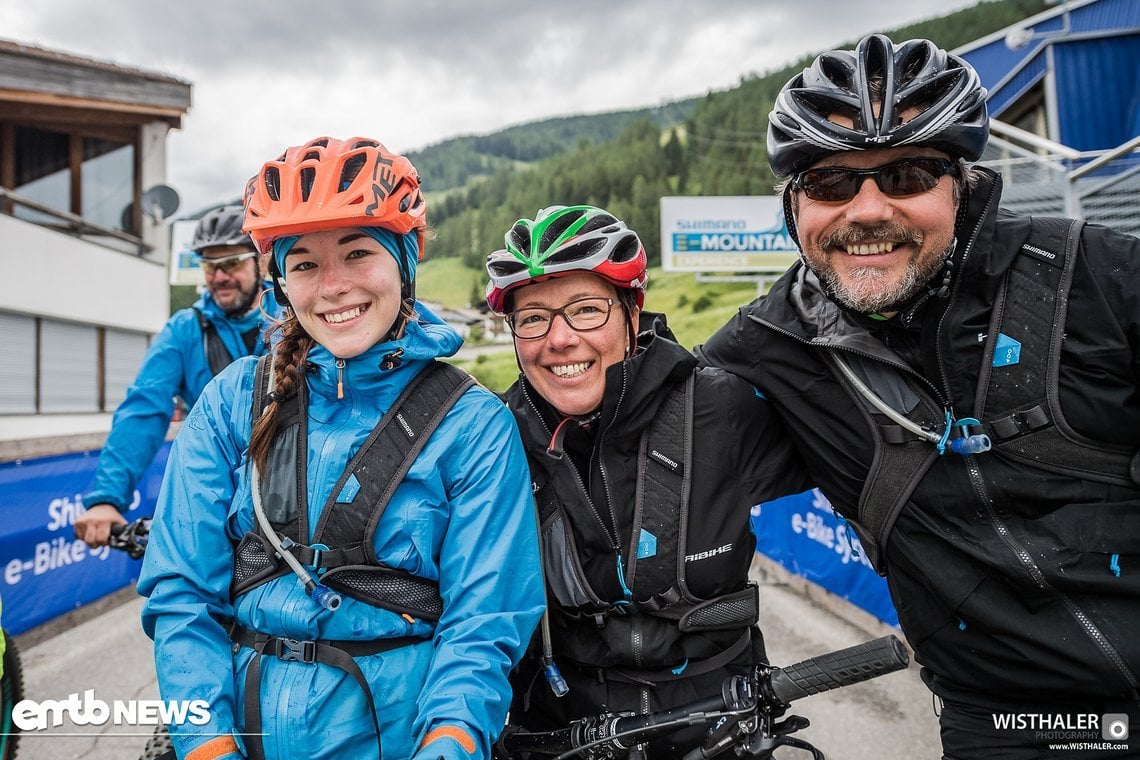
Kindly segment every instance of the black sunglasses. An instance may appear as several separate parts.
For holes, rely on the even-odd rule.
[[[946,174],[957,178],[961,173],[960,165],[947,159],[928,157],[914,157],[896,161],[871,169],[861,169],[833,166],[810,169],[799,174],[792,180],[792,189],[803,191],[810,200],[829,202],[846,202],[857,196],[865,178],[873,178],[880,191],[891,197],[904,197],[932,190]]]

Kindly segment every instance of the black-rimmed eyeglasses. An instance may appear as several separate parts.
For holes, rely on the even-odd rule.
[[[914,195],[933,189],[942,177],[947,175],[958,177],[961,173],[960,165],[947,159],[928,157],[911,157],[870,169],[858,169],[834,166],[815,168],[800,173],[792,181],[793,190],[802,190],[810,200],[828,202],[843,202],[851,200],[858,194],[865,179],[873,178],[880,191],[891,197],[902,197]]]
[[[561,315],[569,326],[576,331],[583,332],[599,329],[607,323],[614,303],[612,299],[601,297],[588,297],[575,300],[558,309],[538,307],[527,307],[516,310],[506,315],[506,321],[513,335],[521,339],[536,339],[544,337],[549,333],[555,316]]]

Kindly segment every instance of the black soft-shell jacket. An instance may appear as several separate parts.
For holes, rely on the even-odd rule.
[[[598,416],[587,428],[568,422],[564,445],[567,456],[557,460],[546,453],[560,416],[522,378],[505,395],[517,419],[536,482],[553,491],[569,524],[588,583],[602,600],[622,600],[623,590],[617,575],[618,550],[627,573],[638,542],[632,535],[639,442],[671,389],[695,372],[691,490],[686,569],[688,587],[696,596],[707,599],[744,588],[756,544],[750,528],[750,505],[807,487],[779,422],[753,387],[720,369],[698,367],[694,355],[673,341],[660,315],[642,314],[642,324],[653,323],[639,338],[639,349],[633,358],[607,368],[605,396]],[[715,655],[740,638],[741,629],[681,634],[675,621],[641,614],[607,616],[600,627],[595,618],[562,608],[552,594],[549,599],[555,657],[564,670],[578,666],[591,670],[613,667],[644,669],[672,668]],[[576,508],[565,495],[581,493],[584,487],[594,510]],[[545,558],[548,578],[563,558]]]
[[[881,560],[901,624],[936,693],[977,698],[1124,697],[1136,693],[1140,671],[1140,489],[1059,474],[1012,460],[996,450],[970,457],[947,453],[936,460],[898,514]],[[781,414],[815,482],[842,515],[853,520],[877,445],[862,400],[842,384],[824,357],[829,350],[882,373],[903,372],[891,365],[909,365],[911,380],[930,389],[957,419],[973,416],[991,311],[1000,283],[1030,232],[1030,219],[999,212],[1000,180],[990,173],[970,194],[958,224],[953,278],[948,296],[932,295],[884,324],[846,311],[827,298],[815,276],[798,263],[766,295],[746,307],[696,352],[706,361],[740,375],[762,390]],[[1140,448],[1140,240],[1087,224],[1080,243],[1060,356],[1059,403],[1065,419],[1078,434],[1099,441]],[[1039,328],[1048,335],[1048,318]]]

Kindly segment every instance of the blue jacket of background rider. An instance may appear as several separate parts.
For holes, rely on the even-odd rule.
[[[541,614],[544,600],[527,461],[511,413],[496,396],[476,385],[462,395],[440,423],[394,493],[375,531],[374,550],[380,563],[438,582],[445,609],[436,626],[349,598],[334,612],[316,605],[293,574],[272,579],[231,601],[235,545],[254,525],[248,455],[256,359],[232,363],[203,393],[174,442],[138,590],[148,598],[143,615],[144,630],[154,639],[160,692],[165,700],[205,700],[211,715],[206,725],[170,726],[179,757],[221,734],[241,735],[244,677],[255,652],[234,646],[227,632],[228,620],[252,630],[303,640],[367,640],[413,636],[425,641],[355,659],[371,688],[386,758],[483,760],[504,723],[511,696],[507,675],[522,655]],[[308,525],[314,526],[346,464],[408,382],[434,358],[453,354],[462,342],[458,334],[418,303],[418,319],[410,321],[401,339],[381,343],[344,364],[344,398],[338,401],[336,358],[319,345],[308,354]],[[375,756],[376,738],[364,691],[344,671],[324,665],[263,657],[260,705],[266,758],[315,760]],[[471,754],[452,737],[438,738],[416,753],[425,736],[454,725],[477,741]],[[400,347],[404,352],[398,368],[380,369],[381,358]]]
[[[232,318],[225,314],[207,291],[191,307],[177,311],[150,345],[136,377],[114,415],[110,433],[103,447],[91,491],[82,498],[85,507],[108,502],[124,513],[132,506],[134,490],[164,441],[173,415],[173,400],[176,395],[192,408],[213,375],[204,346],[205,340],[196,309],[207,319],[231,356],[235,358],[262,354],[264,345],[261,328],[265,312],[273,316],[279,311],[269,288],[263,292],[262,309],[255,308],[246,315]],[[251,351],[242,337],[251,330],[256,330],[256,341]]]

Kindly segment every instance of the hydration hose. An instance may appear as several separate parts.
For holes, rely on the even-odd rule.
[[[543,675],[555,696],[559,698],[563,697],[569,692],[569,688],[559,668],[553,659],[552,645],[548,612],[544,609],[540,622],[541,635],[543,651],[542,655]]]
[[[542,647],[542,673],[554,695],[559,698],[564,697],[569,691],[568,685],[558,666],[554,660],[549,618],[549,601],[545,578],[542,579],[544,594],[547,598],[540,620],[540,631]],[[534,512],[536,527],[541,537],[541,523],[537,507]]]
[[[310,597],[323,608],[330,611],[338,609],[342,601],[341,595],[324,585],[317,582],[295,556],[287,548],[265,514],[260,495],[260,473],[256,463],[251,462],[251,486],[254,514],[259,526],[278,556],[282,558],[304,586]],[[275,391],[275,373],[273,369],[274,363],[271,359],[267,392],[268,397]]]
[[[844,375],[860,393],[867,400],[886,416],[906,430],[935,445],[940,454],[944,454],[948,448],[955,453],[966,455],[979,454],[991,449],[991,441],[986,434],[969,434],[968,430],[971,425],[980,425],[979,421],[973,418],[966,418],[956,421],[951,420],[950,411],[946,411],[946,426],[941,434],[923,428],[889,406],[870,389],[838,355],[831,354],[836,364]],[[949,438],[953,424],[961,428],[962,436],[952,441]]]

